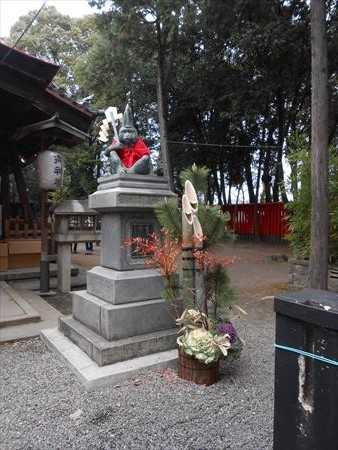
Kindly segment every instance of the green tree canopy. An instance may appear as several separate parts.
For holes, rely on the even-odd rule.
[[[53,81],[56,85],[71,94],[76,94],[79,88],[78,84],[74,78],[74,67],[79,59],[86,53],[93,43],[96,27],[96,16],[95,14],[78,18],[72,18],[66,15],[59,13],[54,6],[46,6],[40,13],[29,29],[20,40],[17,46],[19,49],[39,58],[53,62],[60,65],[60,69]],[[21,35],[36,14],[38,10],[32,10],[26,15],[20,17],[10,30],[9,43],[14,44]]]
[[[110,10],[82,19],[71,19],[58,13],[51,7],[45,9],[20,44],[22,49],[38,56],[50,59],[63,65],[57,81],[70,92],[77,93],[80,98],[94,93],[94,107],[103,108],[112,105],[123,111],[126,101],[131,103],[139,133],[154,142],[167,141],[161,152],[169,152],[176,189],[180,189],[179,172],[193,163],[207,166],[210,170],[208,185],[208,201],[223,203],[231,201],[234,188],[239,193],[245,185],[250,201],[286,199],[283,188],[284,180],[283,165],[288,153],[287,141],[296,131],[309,135],[310,125],[310,41],[309,4],[304,0],[235,0],[168,0],[164,2],[157,0],[89,0],[90,5],[109,6]],[[338,15],[334,0],[328,1],[327,29],[329,56],[329,80],[331,109],[329,139],[332,144],[337,144],[338,104],[337,74],[338,48],[336,33]],[[16,38],[32,16],[33,11],[12,28],[12,40]]]

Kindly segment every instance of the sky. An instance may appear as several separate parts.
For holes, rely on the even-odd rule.
[[[39,10],[45,0],[0,0],[0,36],[5,37],[9,36],[11,26],[18,20],[20,16],[25,15],[32,10]],[[81,17],[98,11],[94,8],[90,8],[88,4],[87,0],[46,0],[46,6],[55,6],[60,13],[74,17]]]

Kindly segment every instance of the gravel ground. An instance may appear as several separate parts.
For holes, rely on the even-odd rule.
[[[179,379],[174,371],[150,372],[121,384],[91,392],[86,392],[65,365],[57,360],[38,338],[0,347],[1,369],[0,448],[5,450],[18,449],[28,450],[67,449],[120,449],[210,449],[259,450],[272,449],[273,396],[273,355],[274,321],[271,305],[264,302],[243,305],[250,313],[237,320],[237,327],[246,343],[241,359],[232,363],[223,363],[221,381],[210,387],[201,386]]]

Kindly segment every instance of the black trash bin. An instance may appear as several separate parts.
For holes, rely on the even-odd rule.
[[[276,327],[275,372],[274,438],[274,450],[338,450],[338,294],[330,292],[311,289],[305,289],[298,292],[285,293],[275,297]]]

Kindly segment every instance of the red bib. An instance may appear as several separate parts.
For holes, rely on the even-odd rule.
[[[150,155],[150,151],[144,143],[140,137],[129,149],[123,145],[121,150],[117,150],[116,152],[126,168],[130,168],[141,158],[146,155],[148,156]],[[115,139],[112,143],[112,145],[116,144]]]

